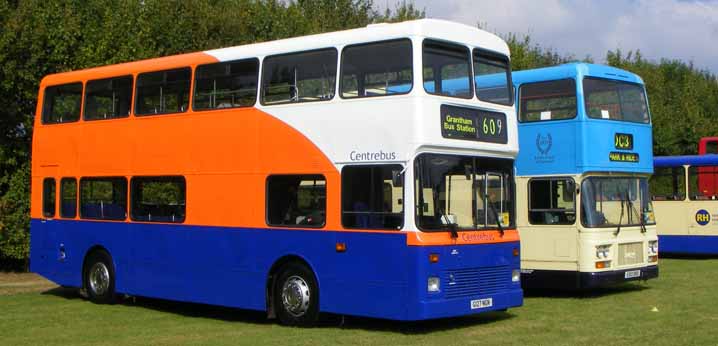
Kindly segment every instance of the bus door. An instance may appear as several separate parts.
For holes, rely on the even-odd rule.
[[[553,178],[533,178],[528,181],[528,226],[521,233],[522,244],[532,244],[528,246],[522,246],[522,261],[530,262],[535,261],[536,266],[532,265],[529,267],[546,267],[536,269],[559,270],[577,270],[578,252],[578,230],[576,208],[576,187],[573,179],[566,177],[555,177]]]

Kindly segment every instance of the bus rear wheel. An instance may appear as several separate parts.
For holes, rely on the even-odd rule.
[[[104,250],[92,251],[87,260],[83,272],[83,284],[89,298],[92,302],[100,304],[110,304],[114,303],[116,299],[115,288],[115,272],[110,255]]]
[[[281,323],[285,325],[296,326],[312,326],[317,322],[319,315],[319,292],[317,283],[313,272],[303,264],[293,262],[286,265],[281,271],[274,285],[274,303],[276,315]]]

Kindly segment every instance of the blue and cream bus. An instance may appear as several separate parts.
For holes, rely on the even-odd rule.
[[[658,277],[658,245],[652,205],[648,193],[648,179],[653,170],[651,118],[644,86],[640,76],[616,68],[584,63],[573,63],[552,67],[516,72],[512,75],[517,101],[520,151],[517,160],[517,223],[521,238],[522,285],[526,288],[589,288]]]
[[[651,196],[656,210],[657,228],[662,253],[700,255],[718,255],[718,192],[716,188],[718,181],[718,155],[712,154],[705,155],[663,156],[654,158],[654,174],[651,179],[650,186]],[[699,152],[705,152],[705,149],[699,149]]]

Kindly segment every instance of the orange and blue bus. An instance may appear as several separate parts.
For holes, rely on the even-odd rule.
[[[508,46],[497,36],[468,26],[437,20],[420,20],[159,58],[50,75],[41,81],[32,147],[31,270],[63,286],[83,288],[93,302],[110,303],[120,294],[211,304],[262,311],[288,325],[306,325],[316,321],[320,312],[401,320],[420,320],[464,315],[521,306],[523,298],[520,282],[520,244],[515,222],[513,165],[518,149]]]
[[[711,151],[709,137],[701,141],[699,145],[699,155],[673,156],[660,156],[654,158],[654,174],[650,182],[651,195],[656,212],[658,235],[662,253],[693,255],[718,255],[718,184],[718,155],[705,153]]]

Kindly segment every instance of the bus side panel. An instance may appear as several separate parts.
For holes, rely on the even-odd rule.
[[[126,292],[127,262],[129,250],[128,224],[124,222],[107,222],[64,220],[44,220],[32,219],[31,224],[31,237],[32,244],[46,244],[46,247],[32,247],[32,257],[31,270],[62,286],[77,287],[82,287],[82,270],[85,257],[90,249],[96,246],[103,248],[111,254],[115,267],[117,280],[116,287],[117,292]]]
[[[410,247],[410,256],[417,264],[417,269],[409,291],[416,295],[411,300],[418,300],[419,304],[411,304],[408,319],[413,320],[458,316],[512,308],[523,305],[523,293],[520,282],[512,282],[512,270],[520,270],[520,257],[513,255],[514,249],[518,250],[520,246],[519,242],[500,243],[473,245]],[[428,277],[440,277],[440,292],[428,292]],[[472,301],[485,301],[490,298],[491,306],[472,307]],[[429,254],[439,254],[438,263],[429,263]]]
[[[270,269],[275,262],[284,256],[291,255],[299,257],[307,262],[316,275],[321,289],[324,275],[332,272],[335,253],[334,233],[329,231],[281,230],[169,225],[132,224],[133,252],[131,257],[133,272],[130,294],[150,297],[261,310],[266,308],[266,285]]]
[[[405,232],[381,233],[371,233],[343,231],[336,233],[336,242],[346,244],[346,251],[342,253],[337,252],[327,260],[333,261],[334,273],[323,278],[320,302],[322,311],[344,314],[395,319],[405,319],[409,305],[408,279],[413,262],[408,256]]]
[[[705,255],[718,255],[718,236],[684,235],[659,235],[659,249],[660,253],[682,254]]]

